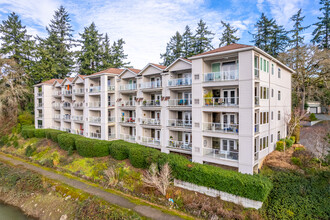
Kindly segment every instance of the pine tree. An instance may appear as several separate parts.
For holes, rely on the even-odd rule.
[[[219,47],[229,45],[233,43],[236,43],[240,38],[235,36],[234,34],[236,33],[238,29],[233,28],[235,27],[230,26],[230,23],[226,23],[222,21],[221,22],[223,27],[225,28],[222,34],[222,37],[218,40],[220,40]]]
[[[102,54],[101,59],[102,65],[102,69],[106,69],[114,66],[113,62],[113,57],[112,50],[109,38],[107,32],[105,35],[104,41],[102,43]]]
[[[189,26],[187,25],[186,24],[185,31],[182,36],[183,44],[183,57],[187,58],[194,55],[193,45],[194,39],[193,33],[191,31]]]
[[[117,68],[128,67],[126,66],[130,64],[130,62],[124,62],[125,59],[127,59],[127,55],[124,52],[123,46],[125,43],[126,42],[122,39],[117,40],[119,41],[113,43],[111,50],[112,50],[112,55],[113,67]]]
[[[208,30],[208,26],[206,26],[206,23],[201,19],[198,24],[194,38],[194,45],[193,43],[194,52],[195,54],[199,54],[207,51],[213,49],[213,47],[211,43],[213,38],[214,37],[211,37],[215,34]]]
[[[184,56],[183,47],[183,40],[181,34],[177,31],[175,35],[171,37],[170,41],[171,42],[167,43],[166,51],[165,53],[160,55],[163,60],[163,65],[167,66],[169,65],[178,58]]]
[[[318,18],[318,22],[314,24],[316,27],[312,34],[313,34],[314,38],[313,37],[312,42],[322,49],[329,49],[330,47],[330,14],[329,16],[330,10],[330,4],[329,0],[321,0],[320,2],[321,6],[319,10],[322,12],[323,16],[319,17]]]
[[[89,75],[96,72],[100,71],[102,68],[102,45],[101,45],[103,38],[101,33],[100,35],[97,29],[93,21],[90,26],[84,28],[84,32],[79,34],[81,38],[80,42],[82,45],[81,44],[81,49],[77,54],[77,60],[79,68],[79,73],[86,75]]]
[[[287,31],[285,31],[284,27],[276,24],[276,21],[274,21],[274,24],[272,30],[272,34],[270,46],[271,51],[270,54],[271,55],[275,57],[276,57],[281,53],[285,51],[289,42],[289,38],[287,35]]]
[[[252,42],[254,42],[257,47],[263,50],[268,53],[270,53],[272,52],[271,45],[271,41],[273,32],[273,28],[275,24],[275,21],[272,19],[268,19],[263,12],[260,18],[255,25],[254,25],[257,30],[258,31],[254,34],[251,35],[253,35],[253,39]]]
[[[305,16],[302,17],[301,14],[302,9],[299,9],[297,13],[290,18],[294,23],[293,28],[289,33],[292,33],[292,38],[291,36],[290,44],[296,49],[302,45],[303,43],[304,37],[302,36],[302,32],[308,28],[309,26],[302,27],[302,23]]]

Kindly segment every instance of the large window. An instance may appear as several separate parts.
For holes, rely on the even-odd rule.
[[[278,78],[281,78],[281,70],[282,69],[278,68]]]
[[[282,112],[278,111],[278,120],[281,120],[281,113]]]
[[[278,91],[278,100],[281,100],[281,93],[282,92]]]

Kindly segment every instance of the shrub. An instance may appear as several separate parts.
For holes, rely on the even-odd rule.
[[[25,150],[25,155],[28,157],[34,156],[33,155],[36,151],[36,147],[31,146],[30,144]]]
[[[301,166],[306,167],[310,166],[310,163],[313,158],[313,154],[309,151],[305,150],[295,150],[292,155],[294,157],[299,158],[301,162]]]
[[[291,139],[294,145],[295,142],[295,136],[291,136],[290,139],[290,141]]]
[[[292,163],[296,165],[301,166],[302,163],[301,162],[300,158],[294,157],[291,158]]]
[[[304,151],[306,149],[303,147],[297,147],[293,150],[296,151]]]
[[[291,139],[285,138],[287,139],[284,139],[286,146],[286,148],[290,148],[293,144],[294,143]]]
[[[9,139],[8,135],[4,135],[6,136],[2,136],[0,139],[0,147],[2,147],[6,145],[7,145],[8,141],[9,143]]]
[[[284,142],[282,141],[278,141],[276,144],[276,150],[279,151],[283,151],[284,149]]]
[[[78,154],[84,157],[101,157],[109,155],[109,148],[110,142],[108,141],[100,140],[96,140],[83,137],[79,137],[81,138],[76,138],[75,143],[75,144]]]
[[[312,121],[316,121],[317,119],[314,113],[311,113],[309,117],[310,120]]]
[[[22,113],[18,116],[18,122],[22,125],[33,125],[34,118],[32,114],[26,111]]]
[[[129,148],[129,158],[130,162],[134,167],[139,168],[147,168],[153,163],[158,163],[158,158],[160,154],[160,151],[156,150],[157,149],[147,148],[142,146],[136,145],[138,146],[133,146]]]
[[[75,150],[76,149],[75,145],[75,141],[76,139],[81,137],[81,136],[74,134],[66,133],[62,133],[57,136],[59,146],[64,150],[68,151],[71,147],[71,150]]]
[[[115,140],[117,141],[111,141],[109,147],[109,151],[111,156],[116,159],[119,160],[123,160],[128,158],[129,156],[128,146],[131,144],[121,140]]]
[[[22,126],[22,129],[21,134],[24,139],[31,138],[35,136],[34,134],[35,128],[32,126]]]
[[[34,133],[35,137],[40,138],[45,138],[45,130],[43,129],[35,129]]]
[[[66,133],[66,132],[58,130],[54,130],[50,131],[50,139],[53,141],[58,143],[58,135],[65,133]]]

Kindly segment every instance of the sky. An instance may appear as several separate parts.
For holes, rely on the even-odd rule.
[[[322,15],[319,11],[319,0],[220,0],[99,0],[89,1],[85,0],[0,0],[0,20],[5,20],[12,11],[18,14],[30,35],[46,36],[46,29],[56,10],[62,4],[69,13],[74,31],[73,36],[78,39],[81,32],[94,21],[100,33],[107,33],[112,41],[122,38],[126,41],[124,49],[132,66],[136,68],[141,69],[149,63],[161,63],[160,53],[164,53],[169,40],[178,30],[182,35],[187,24],[195,31],[199,19],[203,19],[211,31],[215,34],[212,43],[216,49],[219,44],[219,38],[222,32],[221,20],[228,22],[238,30],[237,35],[241,38],[238,43],[251,44],[252,37],[250,33],[254,31],[254,25],[263,11],[267,17],[275,19],[289,31],[293,25],[289,18],[301,8],[305,16],[304,25],[312,25],[304,33],[306,43],[312,38],[313,25],[317,20],[317,16]]]

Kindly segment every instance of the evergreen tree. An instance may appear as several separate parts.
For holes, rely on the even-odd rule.
[[[124,52],[123,46],[125,43],[126,42],[122,39],[117,40],[119,41],[113,43],[111,50],[112,51],[112,55],[113,67],[118,68],[126,67],[126,66],[130,64],[130,62],[124,62],[125,59],[127,59],[127,55]]]
[[[276,57],[281,53],[285,51],[289,42],[289,38],[287,35],[287,31],[285,31],[284,27],[280,25],[277,25],[275,20],[272,31],[272,36],[271,40],[270,47],[271,52],[270,53],[272,56]]]
[[[198,24],[194,38],[194,42],[193,46],[194,50],[194,54],[199,54],[207,51],[213,49],[213,47],[211,44],[213,37],[211,37],[215,34],[208,30],[208,27],[207,27],[205,22],[201,19]]]
[[[177,31],[175,35],[171,37],[170,41],[171,42],[167,43],[166,51],[165,53],[160,55],[163,60],[163,65],[167,66],[169,65],[178,58],[181,57],[183,57],[185,55],[183,51],[183,40],[181,34]]]
[[[109,38],[107,32],[104,39],[104,40],[102,44],[102,54],[101,58],[102,62],[102,69],[105,69],[110,68],[114,66],[113,63],[113,57],[112,50]]]
[[[270,53],[272,52],[271,45],[271,41],[273,32],[273,28],[275,24],[275,21],[272,19],[268,19],[263,12],[260,18],[255,25],[254,25],[257,30],[258,31],[254,34],[252,34],[253,36],[253,38],[252,42],[254,42],[255,46],[256,46],[261,49],[268,53]]]
[[[193,45],[194,39],[193,33],[191,31],[189,26],[187,25],[186,24],[185,31],[182,36],[183,44],[183,57],[187,58],[193,55],[194,55]]]
[[[320,17],[318,17],[318,22],[314,24],[316,27],[312,34],[313,34],[314,38],[313,37],[312,41],[315,45],[315,42],[319,48],[324,49],[329,49],[330,47],[330,14],[329,16],[330,8],[330,4],[329,0],[321,0],[320,2],[321,6],[319,10],[324,14]]]
[[[235,43],[241,38],[239,38],[234,35],[237,31],[238,29],[233,28],[235,27],[230,26],[230,23],[226,23],[222,21],[221,22],[222,24],[225,29],[224,30],[222,34],[222,37],[218,40],[220,40],[219,47],[229,45],[233,43]]]
[[[303,27],[302,24],[302,22],[305,17],[304,15],[302,18],[301,13],[302,9],[299,9],[297,13],[290,18],[294,23],[293,28],[289,33],[292,33],[292,38],[291,36],[290,44],[296,49],[302,45],[303,43],[304,37],[302,36],[302,32],[310,26]]]
[[[101,45],[103,38],[101,33],[100,35],[97,29],[93,21],[90,26],[84,28],[84,32],[80,34],[79,32],[79,34],[81,38],[80,43],[81,41],[81,49],[77,54],[77,60],[79,68],[79,73],[86,75],[89,75],[99,71],[102,69],[102,45]]]

